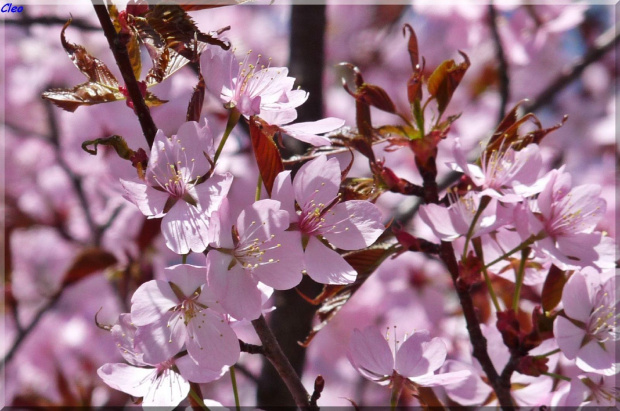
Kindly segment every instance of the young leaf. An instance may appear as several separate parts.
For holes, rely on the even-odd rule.
[[[67,286],[76,282],[88,276],[113,265],[117,263],[116,257],[112,254],[100,248],[86,248],[76,256],[71,266],[66,273],[63,282],[63,286]]]
[[[277,127],[271,126],[256,116],[251,116],[249,122],[250,134],[255,156],[261,177],[269,195],[271,195],[274,181],[278,173],[284,170],[280,153],[273,139],[274,135],[278,131]]]
[[[568,279],[565,272],[554,265],[552,265],[549,271],[544,283],[541,297],[543,309],[548,312],[554,309],[561,301],[563,288]]]
[[[198,83],[194,89],[189,103],[186,117],[186,121],[194,121],[198,122],[201,114],[205,95],[206,85],[202,74],[199,74],[199,79]]]
[[[443,113],[451,99],[453,94],[458,86],[470,64],[468,56],[464,52],[459,52],[465,60],[463,63],[457,65],[453,60],[447,60],[438,66],[428,79],[428,90],[431,96],[435,97],[437,101],[439,113]]]
[[[65,32],[67,28],[71,23],[73,19],[69,19],[62,28],[61,33],[61,42],[65,50],[76,67],[87,77],[89,81],[113,88],[118,88],[118,81],[105,64],[98,59],[89,54],[82,46],[68,42],[65,36]]]
[[[74,87],[71,89],[52,89],[41,94],[43,98],[49,100],[56,105],[61,108],[68,111],[73,112],[79,107],[85,105],[92,105],[120,100],[126,97],[116,89],[110,88],[95,82],[87,82]]]
[[[419,57],[419,50],[418,46],[417,37],[414,30],[409,24],[405,24],[403,28],[403,35],[406,36],[408,31],[410,36],[408,43],[408,50],[412,67],[412,69],[414,72],[418,71]]]
[[[135,78],[139,80],[141,77],[142,68],[140,46],[137,36],[133,32],[127,43],[127,49],[134,74]]]

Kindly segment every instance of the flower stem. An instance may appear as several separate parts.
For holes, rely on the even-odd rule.
[[[531,236],[521,244],[505,253],[491,262],[485,265],[484,268],[488,268],[493,265],[499,262],[513,254],[524,249],[528,247],[536,241],[542,238],[540,233],[537,235],[533,235]]]
[[[476,212],[466,235],[465,244],[463,249],[462,260],[466,260],[469,243],[473,234],[475,227],[480,216],[484,210],[488,205],[490,203],[491,197],[487,196],[483,196],[480,201],[478,209]]]
[[[545,372],[541,374],[557,379],[560,379],[566,381],[571,381],[571,378],[561,375],[553,373]]]
[[[210,411],[209,409],[204,403],[203,399],[198,396],[196,392],[192,389],[190,388],[189,394],[192,398],[202,409],[206,411]]]
[[[255,198],[255,201],[259,201],[261,196],[262,187],[262,183],[263,183],[262,177],[259,172],[257,183]]]
[[[224,134],[219,144],[213,159],[213,163],[216,163],[230,134],[239,121],[241,114],[236,108],[230,110],[229,116]]]
[[[234,365],[229,368],[234,397],[235,401],[235,406],[237,411],[240,411],[240,405],[237,386],[235,371]]]
[[[559,348],[557,349],[556,349],[546,353],[534,356],[534,358],[544,358],[555,354],[561,351]]]
[[[486,285],[494,306],[497,312],[501,311],[499,304],[498,299],[494,291],[486,266],[482,266],[482,270]],[[484,261],[484,257],[482,248],[480,242],[473,241],[473,244],[476,255],[480,261]]]
[[[525,271],[525,264],[530,251],[529,247],[521,250],[521,259],[516,277],[516,285],[515,292],[513,296],[513,302],[512,307],[514,312],[517,313],[518,309],[520,294],[523,283]]]
[[[404,378],[399,375],[395,373],[392,382],[392,389],[390,401],[390,410],[394,411],[398,405],[398,402],[404,387]]]

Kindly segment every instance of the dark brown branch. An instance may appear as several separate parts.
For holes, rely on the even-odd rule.
[[[594,47],[589,50],[579,59],[571,65],[563,68],[557,78],[553,81],[529,104],[525,106],[525,112],[533,112],[546,105],[552,103],[555,97],[565,88],[575,80],[582,74],[586,67],[600,59],[617,45],[620,39],[620,33],[616,33],[615,27],[612,27],[596,39]]]
[[[151,116],[150,111],[143,97],[133,71],[126,45],[128,40],[123,34],[117,34],[106,7],[104,4],[94,4],[94,8],[117,64],[121,73],[135,112],[138,117],[143,133],[147,141],[149,148],[152,147],[157,130],[157,128]]]
[[[247,353],[252,354],[264,354],[264,350],[262,346],[247,343],[241,340],[239,340],[240,350]]]
[[[494,43],[495,43],[496,58],[498,62],[498,73],[500,97],[500,107],[498,115],[498,124],[504,118],[508,102],[510,98],[510,83],[508,70],[509,69],[498,27],[498,14],[493,4],[489,4],[488,8],[489,14],[489,24]]]
[[[278,374],[285,384],[292,396],[297,406],[302,409],[308,409],[310,406],[308,393],[301,382],[299,377],[284,354],[279,344],[268,325],[262,314],[258,319],[252,321],[253,326],[262,343],[265,357],[269,360],[276,370]]]

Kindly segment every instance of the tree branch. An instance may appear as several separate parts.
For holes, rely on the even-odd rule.
[[[595,46],[589,50],[579,59],[571,65],[563,68],[557,78],[553,81],[529,104],[524,107],[526,112],[532,112],[552,102],[559,93],[581,75],[586,67],[600,59],[617,45],[620,39],[620,33],[616,33],[616,28],[613,26],[595,40]]]
[[[7,19],[3,22],[8,25],[19,26],[43,25],[47,26],[56,25],[64,25],[68,19],[54,16],[47,16],[31,17],[27,15],[23,15],[18,19]],[[73,19],[70,27],[88,31],[99,31],[100,28],[92,25],[87,21],[80,19]]]
[[[253,326],[262,343],[264,354],[266,358],[270,361],[285,384],[292,396],[297,406],[302,409],[307,409],[310,407],[309,396],[297,374],[284,354],[279,344],[268,325],[262,314],[258,319],[252,321]]]
[[[495,43],[496,58],[499,64],[498,71],[500,98],[501,98],[500,107],[498,115],[498,124],[501,122],[505,115],[508,102],[510,98],[510,82],[508,73],[509,69],[498,28],[498,15],[496,10],[492,3],[488,5],[489,19],[489,24],[494,43]]]
[[[144,100],[133,71],[126,45],[128,39],[121,33],[117,33],[111,20],[105,4],[93,4],[94,8],[117,64],[121,73],[130,98],[134,107],[134,111],[138,117],[143,133],[147,141],[149,148],[152,147],[157,130],[157,128],[151,116],[150,111]]]

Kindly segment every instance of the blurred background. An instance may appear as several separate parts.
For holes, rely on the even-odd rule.
[[[60,45],[60,28],[72,16],[73,21],[66,34],[69,41],[81,44],[121,78],[90,2],[77,1],[70,5],[25,5],[22,13],[2,17],[4,71],[1,89],[5,107],[0,142],[4,158],[2,215],[4,227],[3,337],[0,344],[4,404],[19,406],[82,405],[89,406],[122,405],[132,402],[127,395],[109,388],[95,374],[101,364],[122,361],[109,334],[95,325],[95,314],[101,324],[114,324],[120,312],[128,312],[131,295],[141,283],[160,276],[164,267],[181,261],[164,246],[157,220],[148,220],[122,196],[119,178],[134,178],[135,170],[105,147],[95,157],[81,150],[81,142],[117,134],[125,138],[132,149],[147,148],[137,119],[123,101],[80,108],[71,114],[40,98],[50,88],[68,88],[85,81]],[[447,176],[451,148],[457,136],[474,158],[481,142],[490,136],[505,112],[525,98],[524,108],[534,112],[546,128],[569,116],[565,125],[545,139],[542,148],[547,169],[565,164],[574,184],[601,184],[608,211],[599,228],[616,238],[616,94],[617,7],[585,4],[545,5],[416,4],[408,5],[281,5],[277,0],[271,5],[241,5],[189,12],[203,33],[231,25],[226,33],[240,57],[250,50],[272,59],[271,66],[287,66],[300,87],[310,92],[309,101],[299,109],[299,120],[308,121],[328,116],[344,118],[349,126],[355,125],[354,100],[344,91],[340,77],[348,75],[337,64],[346,61],[360,68],[365,81],[385,88],[402,113],[410,113],[405,85],[412,72],[402,25],[409,23],[416,32],[427,76],[445,59],[463,60],[458,51],[468,54],[472,64],[453,98],[448,114],[462,114],[440,146],[439,171]],[[447,340],[453,358],[470,349],[449,277],[439,262],[408,254],[384,263],[305,349],[295,342],[304,339],[313,323],[314,307],[301,299],[294,290],[276,293],[275,305],[282,308],[271,314],[270,323],[309,391],[319,373],[327,383],[319,405],[374,405],[388,403],[389,392],[362,379],[345,358],[349,337],[354,327],[397,325],[402,332],[425,328]],[[285,388],[258,356],[243,354],[237,372],[242,405],[290,405]],[[156,126],[171,136],[184,121],[190,94],[197,81],[197,74],[187,66],[151,91],[169,103],[151,109]],[[253,192],[257,175],[247,135],[238,127],[222,159],[222,167],[235,175],[232,193]],[[386,220],[405,216],[416,233],[427,233],[412,215],[417,203],[389,193],[378,199]],[[420,183],[410,152],[387,152],[377,146],[376,153],[401,177]],[[202,386],[203,395],[229,406],[234,403],[229,377]],[[202,113],[220,137],[227,117],[219,102],[209,94]],[[373,110],[373,125],[400,124],[396,116]],[[258,342],[248,326],[236,329],[244,341]],[[321,287],[306,281],[299,288],[309,295],[316,295]],[[352,169],[351,176],[367,175],[363,159]],[[189,262],[202,264],[199,256],[191,256]],[[291,144],[290,153],[302,148]]]

